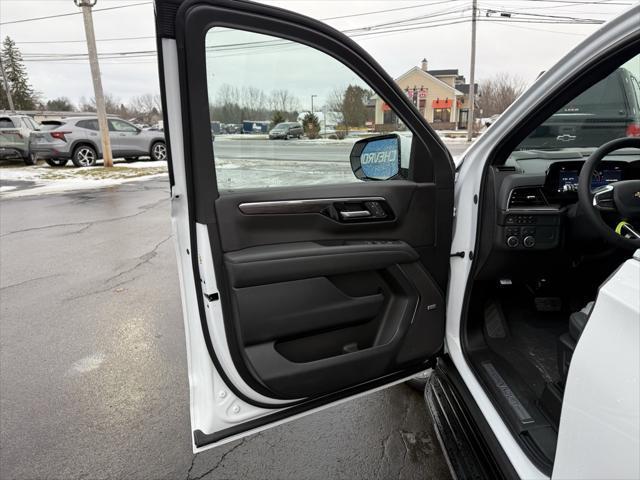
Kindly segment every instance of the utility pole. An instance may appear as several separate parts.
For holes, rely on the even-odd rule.
[[[0,57],[0,68],[2,76],[4,88],[7,96],[10,111],[15,111],[15,110],[9,84],[7,80],[7,79],[3,63],[2,64],[2,60]]]
[[[314,97],[316,97],[319,95],[312,94],[311,97],[311,114],[315,113],[314,112],[314,108],[313,101]]]
[[[75,5],[82,8],[86,39],[95,97],[98,121],[101,137],[104,167],[113,167],[113,161],[109,133],[105,103],[98,60],[91,8],[96,4],[97,0],[74,0]]]
[[[477,0],[473,0],[472,11],[471,34],[471,52],[470,73],[469,96],[468,124],[467,127],[467,141],[471,142],[473,138],[473,129],[475,124],[474,120],[475,100],[475,71],[476,49]]]

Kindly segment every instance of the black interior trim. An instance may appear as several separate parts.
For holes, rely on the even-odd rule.
[[[390,267],[396,264],[415,262],[419,259],[418,253],[403,241],[362,241],[333,245],[323,245],[311,242],[271,245],[250,248],[225,254],[225,262],[232,287],[245,287],[314,277],[369,270],[377,270]]]

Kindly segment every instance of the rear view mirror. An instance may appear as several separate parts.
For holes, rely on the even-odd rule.
[[[353,147],[350,156],[351,166],[354,173],[357,178],[363,180],[387,180],[396,176],[400,170],[400,138],[395,134],[388,134],[363,139],[356,142]]]

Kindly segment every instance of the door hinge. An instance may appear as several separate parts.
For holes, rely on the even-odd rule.
[[[463,251],[459,251],[459,252],[452,253],[451,252],[450,257],[456,257],[465,258],[465,252]]]

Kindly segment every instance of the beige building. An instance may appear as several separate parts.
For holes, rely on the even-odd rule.
[[[469,84],[466,84],[463,76],[459,74],[457,69],[441,70],[429,70],[427,60],[423,59],[420,66],[413,67],[395,80],[399,87],[403,90],[426,119],[435,129],[451,129],[466,128],[468,113],[468,98]],[[375,103],[375,128],[379,131],[387,131],[394,128],[397,123],[397,119],[394,113],[384,101],[375,95],[372,99]]]

